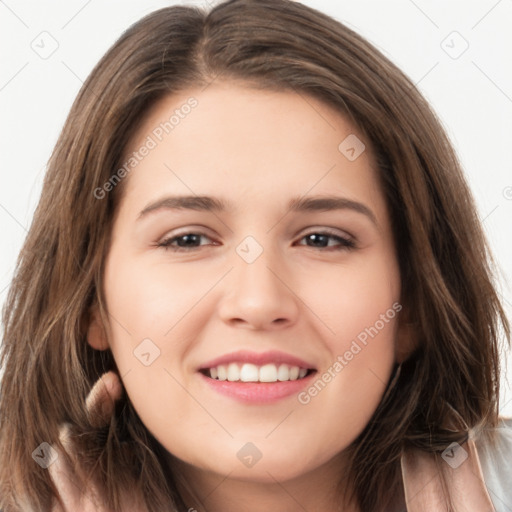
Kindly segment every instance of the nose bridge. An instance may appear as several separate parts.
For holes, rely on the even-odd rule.
[[[236,287],[243,287],[239,292],[256,295],[262,293],[266,295],[267,301],[277,294],[282,294],[282,282],[276,277],[276,273],[282,272],[283,265],[277,249],[271,245],[270,241],[271,237],[267,237],[261,244],[254,236],[248,235],[242,241],[236,248],[237,257],[235,261]]]
[[[272,272],[271,269],[275,269],[282,268],[277,251],[268,244],[262,245],[252,236],[248,236],[237,246],[236,251],[238,258],[235,263],[237,276],[240,283],[253,288],[268,293],[273,293],[275,287],[279,287],[280,284],[275,275],[276,270]]]
[[[279,323],[296,321],[297,309],[296,298],[286,283],[287,279],[284,271],[285,265],[277,249],[266,244],[261,243],[253,236],[249,235],[243,239],[236,248],[233,260],[234,268],[222,302],[221,315],[226,322],[235,319],[254,326],[260,326],[268,325],[279,320]]]

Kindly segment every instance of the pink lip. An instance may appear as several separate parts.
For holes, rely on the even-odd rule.
[[[199,372],[200,378],[215,391],[221,394],[237,400],[242,403],[263,404],[273,403],[292,395],[297,395],[301,390],[310,385],[317,372],[315,371],[301,379],[290,381],[280,381],[272,383],[229,381],[221,381],[210,378]]]
[[[278,351],[269,351],[261,353],[240,350],[235,352],[229,353],[209,361],[201,365],[198,370],[208,369],[223,364],[228,364],[232,362],[251,363],[259,366],[270,363],[281,364],[287,364],[291,366],[298,366],[307,369],[316,369],[313,365],[297,357]]]

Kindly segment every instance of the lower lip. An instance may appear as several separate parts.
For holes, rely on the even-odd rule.
[[[309,385],[316,372],[312,372],[311,374],[303,378],[292,381],[279,381],[270,383],[231,381],[222,381],[210,378],[199,372],[200,377],[214,390],[219,393],[245,403],[273,403],[290,396],[298,394],[302,389]]]

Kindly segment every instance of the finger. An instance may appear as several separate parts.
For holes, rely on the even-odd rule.
[[[52,512],[102,512],[104,509],[98,506],[95,486],[90,485],[86,488],[81,478],[81,474],[78,468],[72,467],[59,450],[55,448],[58,454],[57,459],[48,468],[52,479],[58,491],[62,504],[56,504]],[[76,464],[74,457],[73,446],[70,434],[69,424],[65,424],[60,427],[59,434],[59,438],[66,451],[72,458],[72,464]]]
[[[48,469],[51,477],[58,491],[63,506],[62,510],[67,511],[75,509],[77,505],[75,483],[71,480],[72,471],[69,465],[58,449],[56,449],[58,456],[54,463],[50,465]],[[59,431],[59,438],[61,442],[68,451],[69,442],[69,425],[63,425]],[[57,508],[61,511],[61,506]]]
[[[49,467],[50,475],[56,486],[63,505],[56,505],[53,512],[102,512],[106,510],[99,499],[98,489],[90,481],[85,485],[85,476],[82,472],[76,457],[75,448],[71,435],[71,430],[69,424],[62,424],[59,430],[59,438],[65,451],[72,458],[70,463],[57,448],[58,457],[54,463]],[[122,387],[120,379],[115,372],[109,371],[101,376],[93,386],[86,399],[86,408],[91,424],[97,428],[108,424],[116,402],[122,395]],[[145,508],[132,509],[133,501],[123,502],[123,510],[138,512]]]
[[[89,393],[86,400],[86,407],[91,424],[96,427],[100,427],[108,423],[114,408],[116,400],[120,399],[122,392],[122,387],[120,379],[115,372],[109,371],[101,376],[95,384]]]
[[[109,371],[100,377],[91,390],[86,400],[86,406],[91,418],[91,422],[95,422],[98,427],[108,423],[116,401],[121,397],[123,389],[121,382],[117,374],[113,371]],[[148,512],[143,497],[135,487],[123,489],[120,499],[120,505],[122,512]]]

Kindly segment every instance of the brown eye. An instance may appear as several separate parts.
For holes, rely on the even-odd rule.
[[[178,251],[183,250],[191,249],[195,249],[201,246],[200,241],[202,237],[209,238],[205,235],[201,233],[192,233],[192,232],[176,236],[165,239],[156,245],[159,247],[162,247],[168,250]]]
[[[318,248],[322,249],[330,247],[335,250],[345,250],[354,249],[356,246],[355,242],[351,239],[336,235],[326,232],[313,232],[304,236],[301,240],[306,239],[309,243],[305,244],[309,247]],[[330,240],[334,240],[336,245],[330,244]]]

